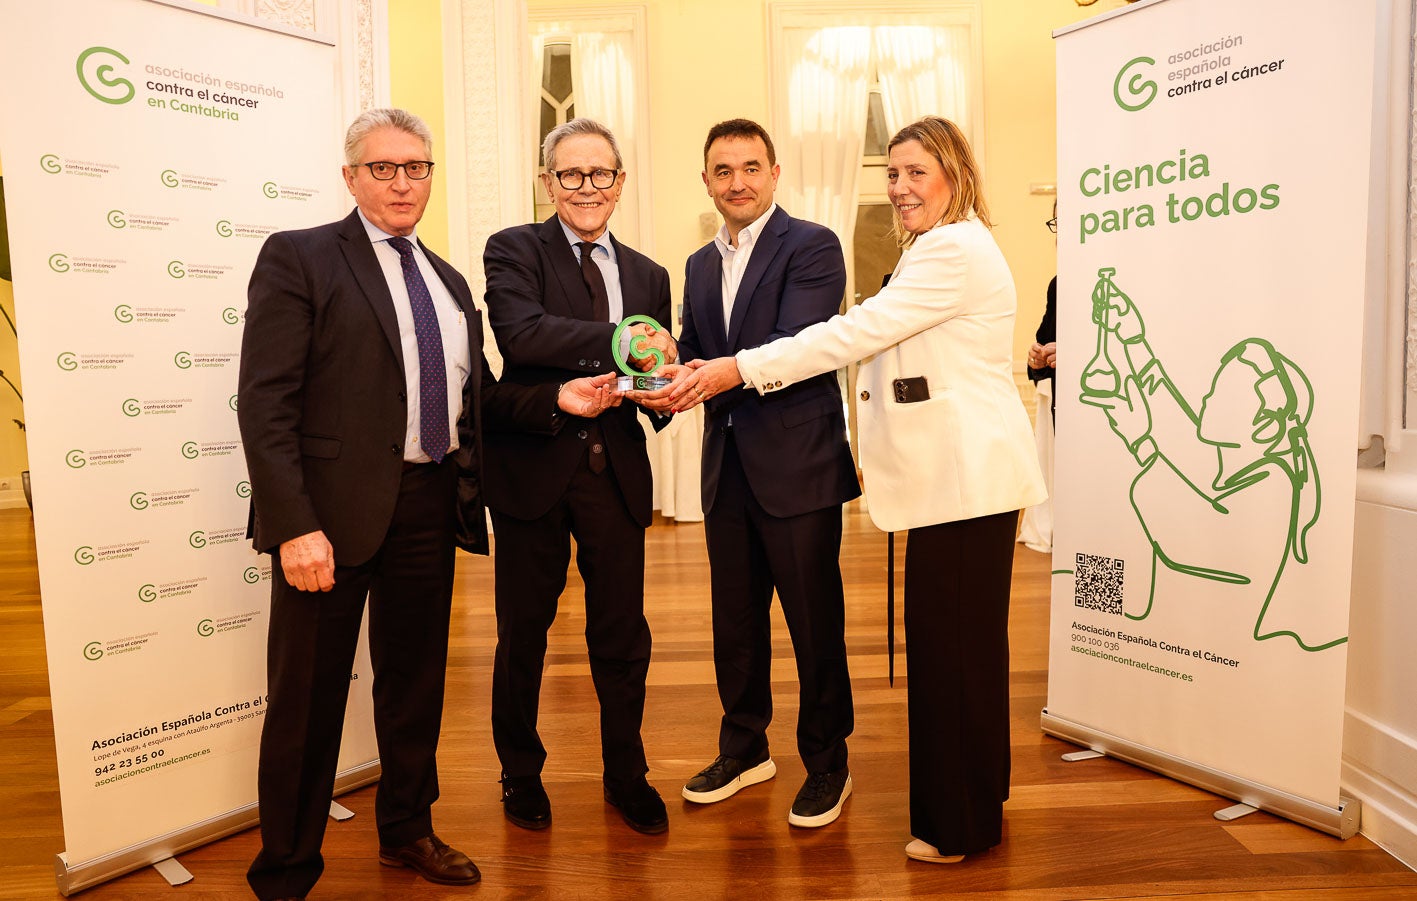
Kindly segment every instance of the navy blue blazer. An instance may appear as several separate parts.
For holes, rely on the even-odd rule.
[[[706,514],[714,507],[730,415],[737,449],[754,496],[767,513],[780,517],[793,516],[850,501],[861,494],[847,438],[842,397],[835,373],[826,373],[764,396],[753,390],[730,390],[707,401],[702,461],[702,503]],[[722,256],[713,242],[691,255],[686,264],[683,323],[679,344],[681,361],[725,356],[788,336],[838,313],[847,283],[841,244],[832,230],[791,216],[778,207],[757,238],[734,301],[731,322],[723,322]]]

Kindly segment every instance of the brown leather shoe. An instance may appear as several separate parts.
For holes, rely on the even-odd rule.
[[[447,885],[471,885],[480,881],[480,873],[476,866],[465,854],[450,847],[433,833],[426,837],[398,848],[380,847],[379,860],[383,865],[411,868],[429,882]]]

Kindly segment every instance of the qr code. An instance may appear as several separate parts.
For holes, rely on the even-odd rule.
[[[1123,608],[1124,560],[1097,555],[1077,553],[1075,560],[1075,606],[1121,616]]]

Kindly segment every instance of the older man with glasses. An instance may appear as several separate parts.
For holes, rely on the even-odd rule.
[[[639,833],[662,833],[669,826],[664,802],[646,780],[647,764],[640,733],[652,636],[644,616],[644,533],[652,518],[651,471],[636,406],[616,398],[601,415],[559,417],[556,434],[490,433],[486,436],[487,499],[494,523],[498,640],[494,662],[492,714],[493,736],[502,767],[504,816],[519,827],[537,830],[551,825],[551,806],[540,777],[547,754],[536,724],[548,632],[567,581],[573,537],[585,590],[585,630],[592,679],[599,699],[604,798]],[[543,223],[507,228],[488,239],[484,259],[489,320],[506,364],[502,379],[525,385],[555,385],[615,368],[612,340],[620,320],[637,313],[666,324],[671,311],[667,270],[615,239],[606,227],[627,179],[613,134],[602,124],[580,117],[553,129],[545,139],[542,184],[557,213]],[[631,329],[673,362],[677,352],[668,333],[636,323]],[[652,415],[656,428],[667,421]]]

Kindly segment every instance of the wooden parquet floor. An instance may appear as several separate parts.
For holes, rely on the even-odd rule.
[[[907,862],[906,689],[902,653],[895,687],[886,684],[884,588],[886,541],[855,503],[848,508],[843,558],[857,727],[850,744],[855,791],[838,823],[820,830],[791,830],[785,816],[804,773],[795,752],[796,679],[785,624],[774,614],[776,718],[769,734],[780,774],[722,804],[697,809],[678,798],[679,786],[715,755],[718,707],[712,676],[706,558],[701,525],[658,523],[648,533],[648,613],[655,640],[644,732],[651,777],[670,807],[669,833],[652,838],[631,832],[601,800],[597,709],[586,662],[578,581],[574,579],[551,635],[540,725],[550,754],[544,778],[554,806],[554,825],[540,834],[519,830],[501,817],[489,722],[490,670],[495,637],[489,560],[461,555],[441,755],[442,798],[433,813],[439,835],[470,854],[484,872],[480,887],[442,888],[377,863],[372,786],[340,798],[357,816],[328,827],[325,874],[312,899],[673,899],[753,901],[791,899],[1007,898],[1012,900],[1203,897],[1212,901],[1348,901],[1417,897],[1417,875],[1362,836],[1343,842],[1263,813],[1226,824],[1210,816],[1226,800],[1110,759],[1062,763],[1069,745],[1041,734],[1038,717],[1046,698],[1049,558],[1019,546],[1016,557],[1012,629],[1013,786],[1002,847],[949,867]],[[27,510],[2,510],[0,518],[0,898],[56,898],[52,858],[63,846],[32,526]],[[254,829],[182,855],[195,881],[171,889],[153,869],[141,870],[82,893],[93,900],[249,898],[243,874],[259,843]]]

